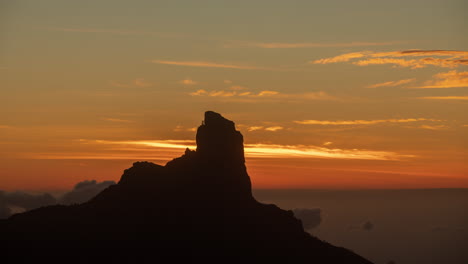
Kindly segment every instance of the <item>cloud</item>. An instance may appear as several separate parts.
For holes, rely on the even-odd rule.
[[[431,96],[427,97],[417,97],[420,99],[439,100],[468,100],[468,96]]]
[[[409,83],[415,80],[414,78],[412,79],[405,79],[397,81],[392,81],[375,84],[366,87],[369,88],[388,87],[393,87],[398,86],[400,85]]]
[[[108,122],[124,123],[131,123],[134,121],[124,119],[112,118],[104,118],[101,120],[110,121]]]
[[[330,58],[321,59],[313,61],[312,63],[317,64],[328,64],[332,63],[345,62],[349,61],[353,59],[365,57],[366,56],[364,53],[358,52],[354,52],[356,53],[348,53],[337,56]]]
[[[192,128],[185,128],[184,126],[178,125],[173,129],[173,131],[178,132],[182,132],[187,131],[192,132],[197,130],[198,129],[194,127]]]
[[[268,131],[273,131],[273,132],[284,129],[284,127],[278,126],[273,126],[271,127],[266,127],[265,130]]]
[[[47,193],[35,195],[34,194],[30,194],[23,192],[17,191],[15,192],[7,193],[5,196],[7,204],[23,208],[26,210],[29,210],[56,203],[56,199],[51,195]]]
[[[230,80],[224,80],[223,82],[226,84],[230,84],[233,82]]]
[[[422,125],[418,127],[418,128],[430,130],[444,130],[448,129],[448,127],[444,125]]]
[[[182,81],[178,82],[184,85],[194,85],[198,83],[198,82],[195,81],[191,79],[183,79],[185,80],[180,80]]]
[[[222,90],[218,91],[212,91],[208,93],[208,96],[215,97],[231,97],[236,95],[237,93],[234,91],[225,91]]]
[[[240,98],[249,99],[258,99],[281,100],[285,99],[298,100],[336,100],[336,98],[322,91],[317,92],[313,92],[293,94],[289,94],[281,93],[277,91],[266,90],[255,93],[248,91],[228,90],[230,91],[220,90],[207,91],[203,89],[201,89],[194,92],[189,93],[189,95],[196,96],[222,97]],[[250,100],[250,102],[258,102],[258,100]]]
[[[253,131],[262,130],[265,128],[262,126],[252,126],[248,128],[248,131]]]
[[[295,217],[301,220],[304,229],[306,230],[315,228],[319,226],[322,221],[321,214],[321,209],[317,208],[313,208],[315,209],[294,209],[293,212]]]
[[[468,87],[468,72],[457,72],[456,70],[452,70],[452,71],[441,73],[439,73],[433,76],[434,80],[427,81],[424,86],[414,87],[412,88],[449,88],[464,87]]]
[[[9,217],[11,215],[16,212],[20,212],[27,211],[41,207],[59,203],[64,204],[73,204],[86,202],[95,196],[100,192],[109,186],[116,183],[113,181],[104,181],[99,183],[94,180],[86,180],[76,184],[72,190],[66,193],[59,199],[57,199],[48,193],[36,194],[32,194],[20,191],[10,192],[5,192],[0,190],[0,219]],[[16,210],[12,210],[13,207]]]
[[[72,190],[62,196],[59,202],[63,204],[77,204],[86,202],[108,187],[112,185],[117,184],[113,181],[104,181],[99,183],[95,180],[86,180],[76,184]]]
[[[393,152],[356,149],[346,149],[330,148],[307,145],[289,145],[267,144],[246,144],[244,150],[247,157],[268,158],[316,158],[339,159],[373,160],[399,160],[416,157],[413,155],[406,155]]]
[[[295,123],[307,125],[371,125],[383,123],[407,123],[412,122],[429,121],[434,122],[439,121],[443,121],[441,120],[422,118],[409,118],[407,119],[392,119],[370,120],[342,120],[338,121],[322,120],[310,120],[294,121]]]
[[[280,93],[276,91],[262,91],[260,92],[259,92],[257,96],[270,96],[277,95]]]
[[[259,126],[252,126],[247,128],[247,129],[249,132],[256,131],[261,131],[259,130],[275,132],[279,130],[283,130],[285,128],[281,126],[273,126],[269,127]]]
[[[122,159],[131,160],[140,159],[163,160],[171,160],[175,155],[179,154],[187,148],[195,149],[196,145],[194,140],[132,140],[122,141],[100,140],[87,140],[83,139],[79,141],[84,144],[105,145],[112,146],[113,152],[109,153],[94,152],[92,153],[40,153],[31,155],[29,158],[42,159],[72,159],[76,160],[85,159],[96,159],[109,160]],[[371,150],[354,148],[350,149],[328,148],[323,146],[305,145],[256,144],[245,144],[244,152],[247,158],[315,158],[338,159],[367,160],[403,160],[416,157],[414,155],[402,154],[389,151]],[[117,155],[114,150],[121,150]],[[129,151],[129,153],[121,152],[123,151]]]
[[[151,62],[158,64],[171,65],[180,66],[197,67],[218,68],[238,69],[245,70],[266,70],[266,68],[262,68],[258,67],[242,65],[228,64],[211,62],[201,61],[178,61],[158,60],[154,60]]]
[[[223,46],[227,48],[234,47],[252,47],[268,49],[281,49],[304,48],[311,48],[334,47],[351,47],[372,46],[376,46],[391,45],[396,43],[394,42],[358,42],[336,43],[316,43],[312,42],[300,43],[291,43],[269,42],[232,42]]]
[[[204,95],[208,93],[207,91],[203,89],[200,89],[196,91],[188,94],[191,94],[189,95],[195,96],[199,96]]]
[[[57,201],[53,196],[47,193],[39,194],[31,194],[19,191],[11,192],[5,192],[0,190],[0,219],[8,217],[15,213],[38,208],[44,206],[55,204]]]
[[[353,60],[352,64],[360,66],[377,65],[391,64],[395,66],[406,67],[413,69],[423,68],[429,65],[448,68],[454,68],[463,65],[468,65],[468,51],[436,50],[405,50],[403,51],[377,52],[367,51],[348,53],[329,58],[321,59],[309,62],[315,64],[326,64],[342,62],[348,62]],[[424,58],[412,58],[414,57],[426,57]]]
[[[0,191],[0,219],[8,218],[11,214],[11,210],[8,206],[7,201],[6,203],[5,192],[1,190]]]
[[[10,129],[14,127],[7,125],[0,125],[0,129]]]

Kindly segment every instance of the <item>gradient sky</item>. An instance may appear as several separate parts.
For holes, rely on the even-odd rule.
[[[118,1],[114,0],[84,1],[0,1],[0,189],[47,190],[69,188],[83,179],[118,180],[123,170],[139,159],[163,163],[182,154],[186,146],[194,146],[195,129],[201,122],[205,110],[214,110],[235,122],[245,139],[248,170],[255,188],[423,188],[468,187],[467,139],[468,125],[468,67],[467,2],[462,0],[348,1]]]

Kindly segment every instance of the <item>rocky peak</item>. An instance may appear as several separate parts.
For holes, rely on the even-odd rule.
[[[244,164],[243,137],[240,132],[235,129],[235,123],[212,111],[207,111],[205,114],[205,118],[200,127],[198,128],[196,137],[197,149],[197,153],[203,160],[211,162],[219,162],[222,164],[234,164],[232,165]]]

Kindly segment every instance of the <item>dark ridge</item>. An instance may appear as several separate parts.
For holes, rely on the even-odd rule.
[[[287,263],[327,263],[366,264],[371,262],[346,249],[331,245],[312,236],[304,231],[301,221],[295,218],[292,211],[285,211],[272,204],[261,204],[252,197],[251,184],[245,165],[242,134],[236,130],[233,122],[214,112],[208,111],[202,124],[197,131],[197,151],[186,149],[182,156],[174,159],[163,166],[147,162],[135,162],[131,168],[125,170],[118,184],[110,186],[86,203],[67,206],[61,205],[50,206],[14,215],[8,219],[0,222],[0,240],[7,262],[16,263],[36,262],[55,263],[158,263],[198,262],[223,263],[229,262],[244,263],[282,262]]]

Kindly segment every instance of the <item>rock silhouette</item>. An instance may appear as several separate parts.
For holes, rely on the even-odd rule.
[[[185,154],[162,166],[148,162],[137,162],[123,173],[119,183],[108,187],[86,203],[65,206],[61,205],[48,206],[12,216],[6,220],[0,221],[0,239],[7,261],[17,263],[25,262],[96,263],[104,262],[133,263],[176,263],[182,262],[251,263],[277,262],[290,263],[333,263],[362,264],[371,262],[346,249],[331,245],[312,236],[304,231],[301,221],[295,218],[292,211],[285,211],[272,204],[261,204],[252,197],[251,184],[244,162],[243,137],[234,124],[217,113],[208,111],[202,124],[197,131],[197,151],[186,149]]]

